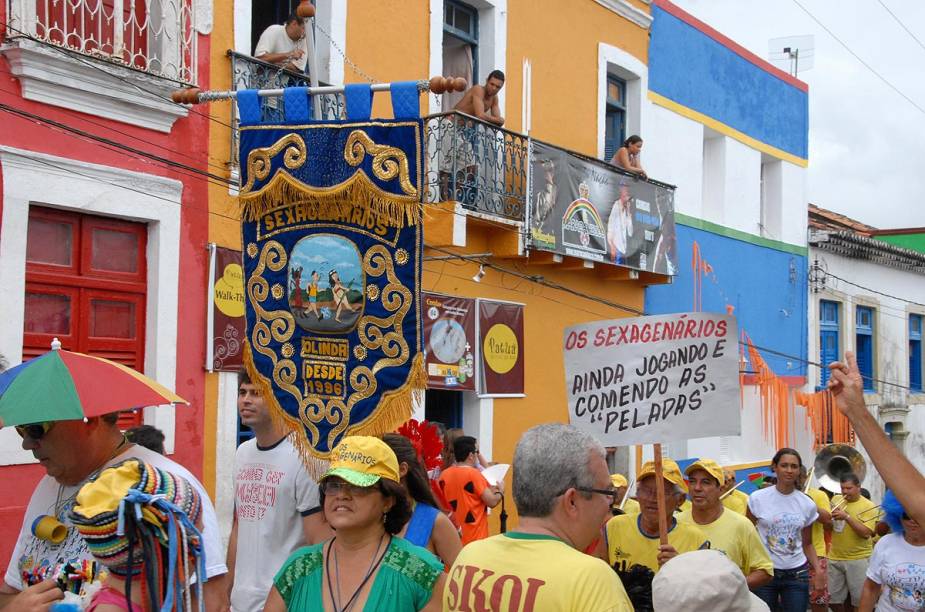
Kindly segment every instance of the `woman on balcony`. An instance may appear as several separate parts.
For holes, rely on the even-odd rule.
[[[644,180],[647,179],[647,175],[641,165],[640,158],[640,154],[643,144],[643,140],[637,135],[632,135],[624,141],[623,145],[617,151],[611,160],[610,163],[618,167],[631,173],[635,174]]]

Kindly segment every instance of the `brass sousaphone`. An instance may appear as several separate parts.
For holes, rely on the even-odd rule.
[[[860,452],[851,446],[843,444],[831,444],[824,447],[817,453],[814,463],[814,473],[821,487],[829,491],[837,494],[841,493],[840,479],[844,474],[853,473],[857,476],[859,482],[863,482],[866,472],[866,463]]]

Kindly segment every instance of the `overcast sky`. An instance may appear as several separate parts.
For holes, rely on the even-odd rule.
[[[810,102],[809,164],[807,197],[810,202],[880,228],[925,227],[925,111],[916,108],[866,68],[797,5],[797,1],[874,70],[925,110],[925,49],[889,14],[884,5],[920,40],[925,44],[925,2],[914,0],[868,0],[673,0],[676,4],[766,60],[771,38],[814,34],[813,67],[798,76],[809,84]]]

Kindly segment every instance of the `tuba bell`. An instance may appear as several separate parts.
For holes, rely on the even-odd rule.
[[[817,454],[814,461],[814,473],[821,487],[836,494],[841,494],[841,477],[848,473],[854,473],[860,482],[863,482],[867,467],[864,459],[860,452],[851,446],[843,444],[831,444],[822,448]]]

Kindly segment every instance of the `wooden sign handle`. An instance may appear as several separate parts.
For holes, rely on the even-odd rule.
[[[656,484],[656,490],[658,509],[659,539],[661,545],[668,545],[668,529],[667,518],[665,510],[666,506],[666,499],[665,495],[661,444],[654,444],[653,449]]]

